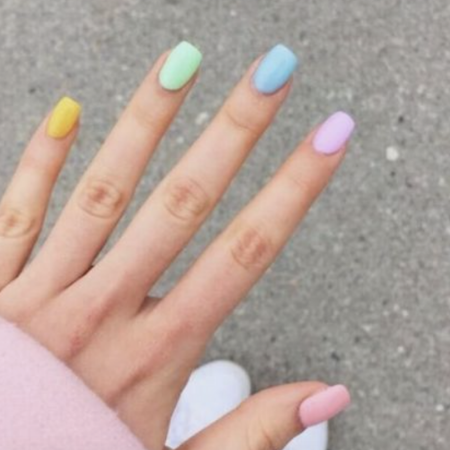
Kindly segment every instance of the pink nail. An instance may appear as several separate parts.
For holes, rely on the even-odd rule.
[[[337,386],[330,387],[306,399],[300,406],[299,413],[301,421],[305,428],[307,428],[328,420],[334,417],[344,410],[351,403],[350,395],[346,387],[342,385],[335,385]]]
[[[355,122],[349,115],[343,112],[336,112],[327,119],[316,133],[313,143],[315,150],[320,153],[330,155],[340,150],[350,137],[355,127]]]

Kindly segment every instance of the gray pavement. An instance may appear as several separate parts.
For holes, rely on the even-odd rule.
[[[279,41],[291,46],[303,60],[290,99],[251,157],[214,215],[158,287],[164,293],[211,239],[251,197],[312,125],[336,109],[347,109],[357,118],[358,130],[345,163],[281,257],[230,320],[220,329],[205,358],[231,358],[249,369],[256,389],[294,380],[311,379],[348,383],[355,397],[352,409],[332,423],[331,450],[444,450],[450,447],[450,126],[450,5],[447,0],[408,1],[392,0],[365,1],[349,0],[306,1],[284,0],[211,1],[96,0],[81,2],[65,0],[0,0],[0,188],[4,188],[31,131],[60,95],[68,93],[82,101],[84,108],[81,135],[62,176],[50,211],[49,224],[54,222],[71,189],[136,86],[159,53],[185,38],[199,45],[205,56],[201,78],[150,166],[127,219],[198,134],[253,58]]]

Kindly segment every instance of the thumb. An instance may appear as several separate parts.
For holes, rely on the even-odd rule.
[[[265,390],[253,396],[232,412],[183,444],[178,450],[215,450],[219,448],[223,450],[282,450],[289,442],[306,428],[328,420],[335,416],[345,409],[350,404],[350,396],[347,389],[341,385],[331,387],[317,382],[291,384]]]

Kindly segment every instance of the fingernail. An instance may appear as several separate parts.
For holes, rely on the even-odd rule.
[[[260,63],[253,77],[253,84],[258,91],[264,94],[272,94],[285,85],[298,65],[298,59],[296,56],[290,49],[283,45],[279,44],[272,48],[266,55]]]
[[[47,127],[47,135],[53,138],[65,138],[72,130],[80,117],[81,108],[80,104],[71,98],[63,96],[54,108],[49,120]]]
[[[336,112],[327,119],[321,126],[314,137],[313,144],[316,151],[320,153],[329,155],[335,153],[340,150],[350,137],[355,127],[355,123],[351,116],[343,112]]]
[[[202,54],[195,46],[185,41],[183,41],[173,48],[159,74],[159,80],[162,87],[168,90],[178,90],[185,86],[197,71],[202,61]]]
[[[342,385],[335,385],[337,386],[330,387],[306,399],[301,405],[299,409],[299,413],[302,424],[306,428],[310,427],[329,420],[339,414],[346,408],[348,407],[351,401],[350,395],[346,387]]]

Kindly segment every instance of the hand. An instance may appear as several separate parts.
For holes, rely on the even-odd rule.
[[[171,291],[161,300],[146,295],[212,211],[254,145],[270,123],[288,94],[296,58],[285,47],[277,46],[262,60],[256,61],[241,80],[207,129],[149,197],[117,244],[93,267],[94,261],[125,210],[148,161],[192,86],[201,57],[196,49],[185,43],[168,54],[162,55],[142,84],[79,183],[47,240],[34,259],[25,267],[42,226],[51,192],[78,130],[79,105],[65,98],[42,123],[26,148],[18,168],[0,204],[0,314],[18,325],[71,367],[108,405],[117,410],[121,418],[148,447],[155,450],[163,448],[170,418],[180,393],[213,333],[274,260],[342,160],[354,124],[345,113],[338,113],[306,138],[256,197],[209,247]],[[325,388],[320,382],[280,387],[257,395],[238,410],[196,437],[184,447],[191,449],[215,448],[214,440],[220,439],[222,449],[251,449],[280,448],[307,424],[308,418],[299,419],[296,412],[302,401]]]

